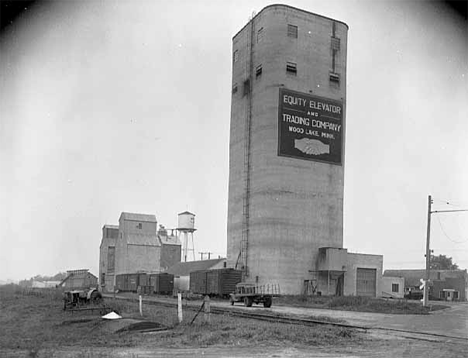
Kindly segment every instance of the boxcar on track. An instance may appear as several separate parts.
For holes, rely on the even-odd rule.
[[[237,284],[242,281],[242,271],[229,268],[222,268],[222,269],[194,271],[190,273],[190,290],[192,293],[215,296],[227,296],[235,291],[236,285]]]

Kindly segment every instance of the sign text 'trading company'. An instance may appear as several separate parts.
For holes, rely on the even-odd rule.
[[[278,140],[278,155],[303,159],[319,161],[335,164],[342,164],[342,158],[343,106],[340,101],[324,98],[281,88],[279,89],[279,102],[278,127],[279,131]]]

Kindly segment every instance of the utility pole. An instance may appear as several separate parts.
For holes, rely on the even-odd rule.
[[[429,299],[429,291],[430,269],[430,258],[431,254],[430,245],[430,232],[431,218],[431,214],[438,213],[443,213],[464,212],[468,212],[468,209],[446,210],[440,210],[432,211],[432,207],[433,201],[430,194],[428,197],[428,205],[427,224],[427,228],[426,251],[426,271],[424,287],[423,306],[427,307]]]
[[[431,206],[433,201],[432,200],[431,195],[429,195],[428,198],[428,206],[427,223],[427,227],[426,250],[426,277],[424,287],[423,301],[423,305],[425,308],[428,304],[429,289],[430,269],[430,236],[431,214]]]

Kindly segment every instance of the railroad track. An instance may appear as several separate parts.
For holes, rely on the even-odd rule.
[[[321,325],[326,325],[356,330],[361,331],[366,333],[391,335],[403,338],[434,342],[448,342],[459,343],[468,345],[468,339],[434,333],[408,331],[406,330],[382,327],[377,327],[353,325],[341,322],[312,319],[295,316],[287,316],[278,314],[262,312],[254,308],[247,309],[232,307],[221,307],[211,305],[211,313],[228,315],[248,319],[253,319],[275,323],[291,324],[308,326]],[[172,302],[160,300],[142,299],[146,304],[169,307],[177,307],[177,302]],[[186,302],[183,307],[190,310],[197,311],[200,307],[199,303],[190,303]],[[115,299],[136,302],[134,297],[115,296]],[[104,295],[104,297],[113,298],[113,295]]]

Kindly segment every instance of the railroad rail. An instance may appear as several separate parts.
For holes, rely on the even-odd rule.
[[[68,312],[72,314],[77,313],[88,312],[92,312],[99,311],[99,314],[104,315],[109,313],[113,311],[114,310],[110,307],[106,306],[96,306],[92,307],[82,307],[72,308],[65,311]]]
[[[265,310],[245,309],[238,307],[222,307],[211,305],[211,313],[216,314],[228,314],[236,317],[248,319],[253,319],[275,323],[291,324],[308,326],[319,325],[327,325],[344,328],[358,330],[367,333],[376,333],[380,332],[408,339],[435,342],[448,342],[468,344],[468,339],[466,338],[445,335],[441,334],[425,332],[416,332],[393,328],[365,326],[354,325],[341,322],[304,318],[296,316],[287,316],[278,314],[266,313]],[[176,307],[178,302],[166,300],[148,299],[142,298],[146,304],[168,307]],[[196,310],[199,309],[199,303],[197,300],[197,304],[185,302],[184,309]],[[116,300],[136,301],[135,297],[115,296]],[[111,294],[103,295],[109,298],[115,298]]]

